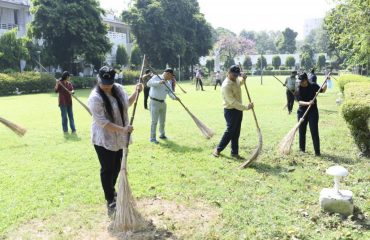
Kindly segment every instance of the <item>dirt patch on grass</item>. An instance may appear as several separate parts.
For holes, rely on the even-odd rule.
[[[120,234],[112,233],[109,229],[111,221],[107,216],[105,207],[100,207],[93,206],[85,207],[75,207],[61,214],[54,215],[47,219],[34,219],[8,233],[4,239],[95,239],[114,240],[118,239],[137,240],[166,239],[189,239],[198,238],[202,239],[211,238],[215,235],[213,229],[218,228],[220,211],[202,202],[196,202],[190,207],[178,204],[173,202],[157,198],[155,199],[144,199],[137,202],[139,212],[143,215],[148,223],[148,227],[139,232],[131,232],[124,234]]]

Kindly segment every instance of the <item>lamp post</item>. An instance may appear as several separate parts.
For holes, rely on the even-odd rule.
[[[261,66],[260,64],[261,72],[261,81],[260,79],[261,82],[261,86],[263,83],[262,79],[263,75],[263,56],[261,52]]]
[[[38,55],[38,60],[39,70],[41,73],[42,69],[41,71],[41,66],[40,57],[41,51],[36,51]]]
[[[178,81],[180,81],[181,77],[181,65],[180,56],[178,53],[177,57],[178,56],[179,70],[179,74]]]

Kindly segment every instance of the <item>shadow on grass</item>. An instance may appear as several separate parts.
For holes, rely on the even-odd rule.
[[[250,167],[251,168],[255,169],[258,173],[265,173],[278,176],[284,173],[290,172],[290,170],[286,168],[282,167],[278,165],[274,165],[274,166],[256,161],[251,164]]]
[[[330,161],[338,164],[342,163],[349,164],[354,164],[359,160],[337,155],[322,154],[321,157],[321,159],[328,161]]]
[[[78,133],[74,133],[72,134],[64,134],[64,136],[65,140],[69,141],[73,141],[76,142],[81,141],[81,138],[76,134]]]
[[[161,146],[165,148],[168,148],[170,151],[175,152],[183,153],[188,152],[199,152],[203,151],[203,149],[199,147],[195,148],[193,147],[189,147],[181,145],[178,144],[173,141],[167,139],[160,143],[160,147]]]

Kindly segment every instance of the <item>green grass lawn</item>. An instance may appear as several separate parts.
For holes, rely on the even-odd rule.
[[[286,157],[277,155],[277,144],[297,121],[296,114],[288,115],[285,107],[285,91],[273,77],[264,77],[264,85],[260,85],[258,77],[252,77],[247,80],[263,136],[263,151],[257,162],[244,171],[236,169],[240,163],[229,158],[230,146],[225,149],[221,158],[212,158],[211,152],[220,139],[225,128],[220,90],[214,91],[212,86],[206,86],[204,92],[195,91],[195,86],[189,82],[181,84],[188,94],[183,94],[178,88],[176,92],[183,102],[199,119],[217,133],[211,140],[204,139],[195,124],[179,103],[168,99],[166,130],[169,140],[156,145],[149,143],[150,127],[150,112],[143,109],[143,95],[141,94],[135,119],[133,138],[128,160],[130,182],[134,196],[140,199],[158,197],[191,207],[196,202],[202,201],[221,212],[218,222],[203,235],[196,231],[188,233],[188,239],[294,239],[370,239],[369,212],[370,208],[369,195],[369,159],[360,158],[355,144],[335,102],[339,90],[329,90],[318,98],[320,117],[319,127],[322,157],[315,157],[309,130],[307,134],[307,154],[301,155],[298,151],[297,134],[292,154]],[[57,103],[57,95],[53,93],[5,97],[0,97],[0,116],[26,127],[28,131],[23,138],[19,138],[4,126],[0,125],[0,237],[6,239],[8,234],[33,219],[47,219],[75,208],[82,212],[86,209],[84,224],[91,224],[90,219],[96,211],[103,211],[104,199],[99,176],[99,165],[96,154],[90,142],[90,131],[91,119],[86,111],[74,100],[74,114],[78,136],[62,135],[60,112]],[[362,212],[366,219],[358,219],[358,213],[354,218],[342,219],[338,216],[322,213],[318,203],[319,193],[323,187],[332,187],[333,179],[324,173],[327,168],[338,163],[347,168],[350,174],[342,182],[342,188],[353,191],[356,213]],[[257,144],[258,138],[252,114],[249,110],[244,113],[240,143],[240,155],[247,157]],[[80,90],[75,93],[85,103],[91,90]],[[70,239],[70,236],[59,233],[58,239]],[[133,87],[127,86],[128,91],[132,93]],[[294,112],[298,109],[295,102]]]

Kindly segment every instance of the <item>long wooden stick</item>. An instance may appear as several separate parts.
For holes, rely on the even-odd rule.
[[[179,85],[177,81],[176,84],[182,91],[182,92],[186,94],[187,92],[182,88],[180,84]]]
[[[285,88],[286,86],[287,91],[288,89],[294,96],[294,92],[287,87],[283,82],[274,75],[272,75],[275,79],[279,81]]]

